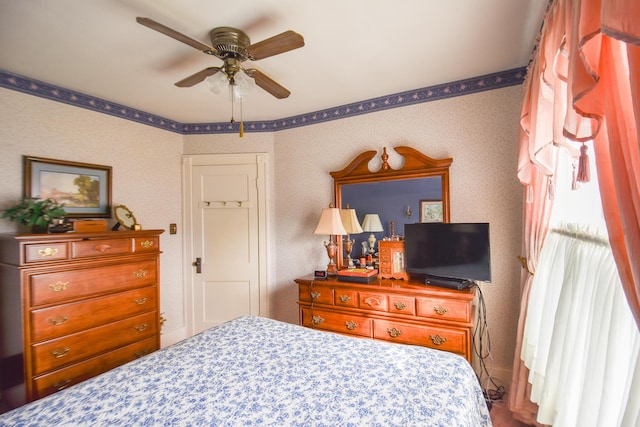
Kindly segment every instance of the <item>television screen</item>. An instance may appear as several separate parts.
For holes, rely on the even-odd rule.
[[[423,274],[440,278],[462,281],[491,281],[489,230],[489,223],[417,223],[405,225],[405,238],[406,268],[409,273]]]

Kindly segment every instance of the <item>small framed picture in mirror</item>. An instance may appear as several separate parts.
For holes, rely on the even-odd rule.
[[[424,223],[431,222],[443,222],[443,204],[442,200],[420,200],[420,222]]]

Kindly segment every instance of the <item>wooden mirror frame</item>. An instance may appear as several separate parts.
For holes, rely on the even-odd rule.
[[[382,164],[379,170],[373,172],[369,170],[369,162],[377,155],[377,151],[373,150],[364,152],[357,156],[342,170],[330,172],[334,180],[335,207],[342,208],[342,185],[347,184],[373,183],[386,181],[434,177],[440,177],[442,188],[443,222],[450,222],[449,171],[450,166],[453,162],[453,158],[437,159],[431,158],[408,146],[393,147],[394,151],[404,158],[404,165],[399,169],[393,169],[388,163],[389,156],[384,146],[381,157]],[[345,268],[342,239],[338,238],[337,268]]]

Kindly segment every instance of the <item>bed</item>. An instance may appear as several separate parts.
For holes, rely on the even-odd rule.
[[[460,356],[423,347],[403,345],[349,337],[310,329],[261,317],[246,316],[238,318],[62,391],[0,415],[0,426],[187,426],[247,426],[251,425],[304,426],[460,426],[479,427],[492,425],[477,377],[468,362]]]

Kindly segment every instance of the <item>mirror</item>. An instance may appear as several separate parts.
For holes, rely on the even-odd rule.
[[[352,247],[351,258],[357,259],[365,253],[375,255],[378,246],[375,242],[375,251],[371,251],[370,235],[374,235],[376,242],[385,239],[404,240],[404,225],[409,223],[442,221],[449,222],[450,211],[449,200],[449,168],[453,158],[433,159],[410,147],[398,146],[393,150],[405,159],[401,169],[392,169],[388,163],[389,156],[385,147],[381,156],[382,164],[379,170],[374,172],[369,170],[369,163],[378,151],[366,151],[359,155],[342,170],[329,173],[334,178],[335,206],[342,209],[349,208],[355,209],[358,220],[364,230],[361,234],[350,234],[348,238],[355,240]],[[363,225],[366,214],[378,214],[383,231],[370,231]],[[346,268],[346,256],[344,241],[348,236],[342,236],[338,243],[338,268]],[[373,226],[371,230],[380,230]]]
[[[113,229],[117,230],[121,224],[123,226],[129,230],[133,230],[136,223],[136,219],[132,212],[124,205],[119,205],[114,208],[114,215],[118,222]]]

